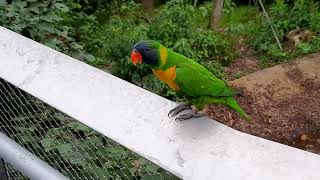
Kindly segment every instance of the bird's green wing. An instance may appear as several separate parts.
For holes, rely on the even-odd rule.
[[[176,77],[175,81],[180,88],[181,92],[182,93],[189,96],[216,96],[220,97],[233,96],[238,93],[238,92],[227,86],[225,82],[215,76],[201,65],[195,62],[190,62],[186,63],[182,63],[176,67]]]

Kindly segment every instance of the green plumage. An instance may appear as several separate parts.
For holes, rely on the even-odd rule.
[[[215,103],[222,104],[226,105],[238,112],[240,115],[246,119],[249,119],[248,115],[241,108],[233,97],[239,92],[235,90],[230,87],[222,80],[218,78],[200,64],[182,55],[167,49],[167,59],[162,59],[161,61],[166,63],[160,63],[152,69],[158,69],[165,70],[171,67],[176,66],[176,77],[174,81],[178,85],[180,89],[179,93],[185,96],[192,104],[196,106],[198,110],[202,110],[207,104]],[[159,58],[161,53],[160,48],[163,47],[160,43],[153,41],[148,42],[154,47],[157,47],[159,54]]]

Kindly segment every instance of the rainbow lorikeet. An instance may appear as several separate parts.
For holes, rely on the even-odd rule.
[[[238,112],[243,118],[249,119],[248,116],[237,103],[233,97],[239,92],[231,88],[223,81],[215,76],[208,70],[198,63],[180,54],[176,53],[160,44],[159,42],[151,40],[137,42],[134,46],[131,55],[132,64],[138,64],[145,63],[150,67],[157,78],[179,94],[184,96],[188,100],[188,104],[180,104],[169,112],[168,116],[176,116],[183,110],[192,108],[189,105],[193,104],[200,112],[207,104],[216,103],[226,105]],[[192,113],[183,114],[177,117],[176,120],[185,120],[190,118],[203,116],[205,113],[191,112]]]

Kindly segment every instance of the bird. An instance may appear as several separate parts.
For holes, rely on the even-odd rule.
[[[206,115],[203,111],[207,104],[221,104],[225,105],[239,113],[245,120],[249,120],[249,116],[239,105],[233,97],[241,93],[227,85],[227,83],[213,75],[213,74],[200,64],[193,60],[166,47],[157,41],[153,40],[140,40],[134,44],[130,55],[132,63],[136,66],[143,63],[150,67],[155,76],[178,94],[186,99],[187,103],[182,103],[169,111],[168,116],[171,117],[176,117],[175,119],[180,121],[192,118],[197,118]],[[193,111],[177,116],[181,112],[188,109],[192,109]]]

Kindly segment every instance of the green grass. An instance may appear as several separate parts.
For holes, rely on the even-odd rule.
[[[258,12],[257,8],[249,6],[241,6],[234,8],[232,12],[228,15],[224,15],[221,20],[220,25],[224,27],[227,27],[231,25],[243,24],[248,22],[250,21],[259,14],[259,10]]]

